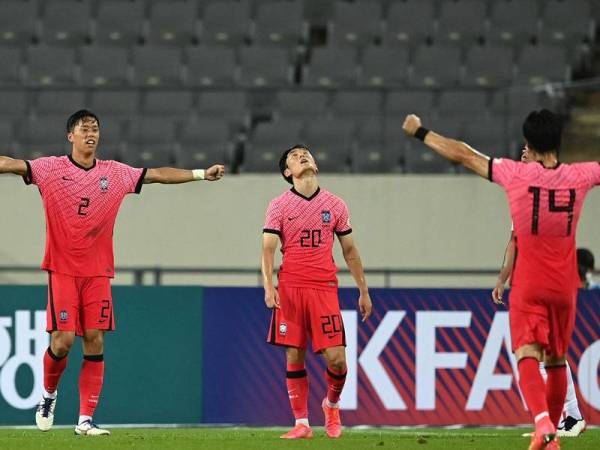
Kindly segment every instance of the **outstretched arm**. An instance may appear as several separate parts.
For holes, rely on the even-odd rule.
[[[23,176],[27,176],[27,165],[25,161],[11,158],[10,157],[0,156],[0,174],[5,173],[12,173],[16,175]]]
[[[190,170],[173,168],[167,167],[148,169],[144,178],[144,184],[156,183],[167,184],[178,184],[201,180],[215,181],[221,179],[224,175],[224,165],[214,165],[205,170],[200,169],[196,170]]]
[[[507,245],[504,256],[503,264],[497,280],[495,288],[492,293],[492,298],[495,304],[504,304],[503,297],[506,283],[511,276],[514,265],[516,250],[513,233],[511,233],[510,239]]]
[[[278,293],[274,286],[273,279],[274,257],[279,238],[276,234],[264,232],[263,235],[262,254],[261,265],[263,284],[265,292],[265,303],[268,308],[280,308],[280,305]]]
[[[420,118],[415,115],[408,115],[405,120],[403,126],[404,131],[409,135],[420,139],[427,145],[443,157],[453,162],[458,163],[471,170],[482,177],[489,179],[489,157],[479,152],[472,148],[467,144],[453,139],[447,138],[422,127]]]
[[[363,322],[371,315],[372,309],[372,304],[364,274],[362,263],[358,249],[355,244],[351,234],[338,236],[341,245],[344,258],[349,269],[360,291],[359,306]]]

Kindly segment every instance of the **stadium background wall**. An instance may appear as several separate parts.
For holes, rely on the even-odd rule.
[[[263,306],[263,291],[258,288],[144,287],[116,287],[114,293],[118,329],[107,338],[107,372],[104,394],[97,412],[99,423],[235,423],[259,425],[286,425],[293,420],[286,400],[283,351],[264,343],[270,314]],[[355,309],[357,292],[353,289],[340,289],[344,317],[350,375],[342,399],[344,421],[347,425],[366,424],[378,425],[519,424],[530,422],[516,387],[513,359],[509,355],[508,318],[505,310],[495,309],[489,299],[489,290],[467,289],[373,289],[374,315],[366,324],[360,323]],[[44,287],[0,286],[0,425],[32,424],[33,408],[39,396],[39,382],[32,391],[34,379],[41,380],[41,355],[47,346],[44,306],[46,293]],[[600,358],[600,292],[580,292],[577,323],[569,355],[582,410],[589,424],[600,424],[600,390],[598,374]],[[56,422],[72,425],[77,415],[76,379],[80,363],[78,347],[61,383]],[[319,403],[325,391],[322,362],[311,354],[308,367],[311,386],[310,409],[313,422],[320,423]]]
[[[499,267],[510,231],[510,221],[505,196],[499,187],[472,176],[321,175],[320,180],[322,186],[341,196],[349,205],[355,235],[365,266],[371,268],[474,268],[489,269]],[[172,267],[259,267],[261,231],[268,202],[289,187],[279,175],[241,175],[226,177],[221,183],[194,183],[176,186],[145,185],[140,196],[131,196],[125,200],[115,226],[115,257],[117,266]],[[40,197],[35,187],[26,187],[16,176],[0,177],[1,205],[12,213],[0,217],[4,239],[0,248],[0,264],[38,266],[44,249],[45,223]],[[600,189],[590,192],[579,227],[578,243],[600,254],[600,235],[596,232],[600,219]],[[45,282],[42,276],[0,274],[0,283],[13,284]],[[203,278],[170,276],[164,284],[208,284]],[[257,276],[236,280],[210,281],[210,285],[255,285]],[[468,277],[462,277],[459,284],[445,284],[441,286],[483,287],[488,283],[475,285]],[[429,287],[428,279],[423,277],[408,281],[402,286]],[[116,283],[131,284],[130,280],[117,276]],[[335,258],[343,264],[337,244]]]

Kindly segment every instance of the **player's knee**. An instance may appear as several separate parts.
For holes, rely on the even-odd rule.
[[[59,357],[61,357],[68,354],[75,340],[75,336],[74,333],[54,332],[51,338],[51,344],[52,352]]]
[[[328,365],[330,369],[332,369],[338,373],[342,373],[347,371],[347,366],[345,356],[344,354],[340,355],[337,355],[333,358],[330,360]]]
[[[103,352],[103,334],[95,329],[94,331],[90,332],[85,332],[83,337],[84,351],[87,354],[99,354]]]

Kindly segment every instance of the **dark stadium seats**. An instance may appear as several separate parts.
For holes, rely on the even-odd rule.
[[[27,48],[27,83],[31,85],[50,86],[56,85],[63,86],[71,86],[76,83],[75,72],[75,50],[72,48],[41,45]]]
[[[463,119],[472,119],[486,114],[488,103],[487,92],[480,90],[467,91],[461,90],[445,90],[440,95],[439,102],[437,110],[442,117],[446,117],[451,116]]]
[[[177,117],[184,117],[190,114],[193,108],[193,96],[192,92],[179,90],[175,91],[162,91],[149,91],[143,95],[141,112],[146,116],[155,115]]]
[[[306,36],[308,27],[303,18],[303,2],[299,0],[290,1],[288,0],[264,2],[258,5],[254,28],[253,38],[254,42],[260,45],[281,45],[292,46],[304,40]]]
[[[580,43],[585,39],[591,39],[593,27],[591,6],[588,0],[574,0],[564,1],[551,0],[544,2],[542,17],[542,26],[540,34],[540,41],[552,44],[576,44]]]
[[[322,47],[324,48],[314,48],[310,63],[304,66],[303,79],[304,86],[337,87],[355,85],[357,80],[357,51],[353,48]]]
[[[354,141],[355,123],[350,120],[331,118],[320,118],[316,117],[308,121],[306,127],[306,142],[317,162],[319,169],[324,172],[344,172],[348,170],[348,163],[350,159],[352,147]]]
[[[228,148],[230,144],[230,131],[226,123],[218,118],[205,118],[189,117],[183,124],[181,135],[180,149],[178,153],[177,165],[181,167],[207,167],[218,162],[226,162],[228,158]]]
[[[5,117],[0,116],[0,145],[4,149],[4,152],[9,152],[7,156],[15,156],[13,148],[14,127],[13,122],[9,119]]]
[[[381,5],[379,2],[367,1],[348,2],[338,0],[335,4],[335,10],[333,19],[329,24],[329,44],[340,45],[361,45],[372,44],[381,33]]]
[[[299,116],[309,117],[313,115],[324,115],[327,109],[328,103],[328,95],[324,92],[313,91],[307,92],[297,91],[293,92],[285,91],[280,91],[277,95],[277,101],[276,112],[283,117],[295,117]]]
[[[440,9],[439,23],[435,39],[440,42],[453,42],[465,44],[471,43],[483,36],[485,27],[486,7],[486,3],[479,0],[459,0],[451,2],[441,2]]]
[[[66,123],[67,117],[76,111],[84,108],[88,106],[86,100],[86,92],[82,90],[76,90],[70,89],[68,90],[51,90],[47,91],[43,90],[37,93],[37,98],[35,104],[35,110],[37,115],[41,117],[48,115],[64,115]]]
[[[387,17],[384,18],[384,23],[383,42],[387,45],[418,45],[424,42],[426,38],[432,36],[435,13],[435,2],[432,0],[408,0],[405,2],[390,2]]]
[[[202,31],[201,40],[205,43],[211,43],[231,45],[235,46],[244,42],[248,35],[250,24],[250,7],[248,2],[244,0],[227,0],[207,3],[202,20]]]
[[[406,139],[406,144],[404,156],[405,158],[405,168],[408,172],[417,173],[454,173],[454,166],[422,143],[414,139]],[[462,125],[460,121],[452,118],[439,118],[428,122],[431,128],[446,136],[451,136],[458,139],[463,139]]]
[[[413,90],[407,90],[405,91],[392,91],[387,94],[384,107],[385,115],[403,118],[408,114],[412,112],[419,114],[430,114],[434,108],[435,102],[435,92],[422,90],[421,91]]]
[[[84,42],[90,38],[91,30],[90,24],[91,14],[91,5],[89,0],[61,0],[63,1],[44,2],[43,12],[41,20],[42,26],[42,39],[44,43],[52,45],[58,45],[62,44],[73,45],[79,44]]]
[[[25,45],[30,44],[35,33],[36,13],[36,8],[37,2],[33,0],[25,1],[13,0],[11,1],[4,1],[0,2],[0,43],[12,45]]]
[[[20,118],[28,112],[28,98],[31,94],[23,90],[0,90],[0,117],[7,118]]]
[[[409,61],[409,52],[407,48],[370,46],[364,50],[358,76],[358,84],[364,86],[374,86],[393,87],[407,84]]]
[[[247,172],[274,172],[278,170],[278,162],[279,158],[284,151],[294,145],[302,142],[301,135],[303,124],[299,119],[283,119],[270,122],[259,123],[250,137],[248,149],[244,156],[244,170]]]
[[[568,72],[569,68],[567,60],[566,50],[562,47],[539,45],[524,47],[519,56],[517,62],[517,73],[515,81],[518,83],[536,85],[551,81],[564,81],[568,79],[569,74]]]
[[[175,124],[170,116],[165,116],[161,117],[140,117],[131,123],[128,136],[126,150],[122,155],[123,161],[131,165],[138,167],[158,167],[172,165],[174,161],[175,143],[176,141]]]
[[[265,47],[252,46],[240,48],[240,82],[243,86],[250,87],[277,86],[286,86],[292,83],[292,70],[290,62],[289,52],[286,48],[272,47]]]
[[[137,44],[142,36],[142,31],[144,20],[144,4],[142,0],[131,0],[126,2],[118,0],[108,0],[100,2],[96,23],[95,39],[97,43],[104,44],[121,45],[123,46]]]
[[[354,172],[361,173],[373,173],[388,172],[392,171],[397,164],[398,152],[392,147],[388,148],[384,143],[384,123],[381,116],[374,116],[367,120],[361,122],[358,127],[358,134],[356,144],[353,149],[352,156],[352,168]]]
[[[483,46],[477,45],[470,48],[466,53],[465,72],[462,81],[463,86],[476,86],[490,88],[495,88],[507,86],[511,84],[514,74],[514,58],[513,51],[509,46],[492,45]]]
[[[355,117],[362,118],[375,115],[381,115],[383,102],[381,93],[377,92],[338,91],[334,94],[331,106],[331,111],[335,117]]]
[[[537,0],[498,0],[491,3],[492,10],[490,18],[490,29],[487,35],[489,41],[518,46],[529,43],[532,38],[538,34],[539,28],[539,6]]]
[[[135,84],[141,86],[176,85],[180,84],[181,78],[181,51],[176,48],[153,46],[139,46],[134,49],[133,57],[134,75]]]
[[[427,87],[431,88],[438,87],[454,87],[459,81],[461,65],[460,56],[460,49],[456,47],[441,45],[434,45],[432,46],[420,46],[416,51],[413,69],[410,79],[410,85],[417,87]]]
[[[510,156],[510,140],[505,125],[502,120],[489,119],[483,118],[482,119],[469,121],[465,124],[464,135],[464,141],[477,150],[484,153],[489,156],[494,157],[505,157]]]
[[[0,65],[0,83],[8,85],[13,85],[19,83],[21,77],[22,57],[22,52],[19,48],[11,47],[0,47],[0,61],[3,61]]]
[[[242,124],[248,115],[246,93],[241,91],[206,91],[200,93],[195,111],[198,115],[215,117],[233,123]]]
[[[95,91],[91,93],[90,105],[92,111],[99,115],[102,129],[103,116],[106,115],[114,117],[130,118],[136,114],[140,108],[140,94],[135,91],[109,91],[104,90],[100,91]]]
[[[67,143],[66,134],[66,125],[67,117],[60,115],[45,115],[42,117],[31,117],[20,122],[18,128],[18,139],[25,153],[29,155],[39,151],[44,152],[41,154],[52,154],[63,153]]]
[[[187,47],[185,51],[187,63],[187,69],[186,84],[190,86],[233,86],[238,78],[238,72],[235,51],[233,48],[221,47],[193,46],[195,47]]]
[[[156,45],[164,44],[179,45],[184,45],[197,41],[197,6],[196,2],[183,0],[176,0],[172,1],[162,1],[153,3],[151,7],[149,21],[149,30],[147,39],[149,43]]]
[[[94,45],[92,46],[85,46],[80,48],[81,84],[88,87],[121,86],[128,85],[130,81],[128,72],[129,56],[128,48],[100,46]]]

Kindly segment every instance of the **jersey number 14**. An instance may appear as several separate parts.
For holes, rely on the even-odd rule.
[[[574,218],[574,209],[576,198],[576,189],[568,189],[569,195],[569,201],[567,205],[562,206],[556,205],[556,196],[557,190],[550,189],[548,198],[549,200],[549,212],[554,213],[567,213],[567,231],[566,235],[570,236],[572,232],[572,226]],[[533,235],[538,235],[539,229],[539,218],[541,194],[541,188],[537,187],[529,187],[529,192],[533,194],[532,226],[531,231]]]

